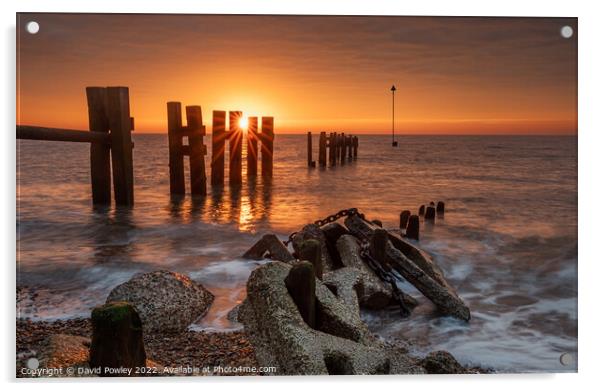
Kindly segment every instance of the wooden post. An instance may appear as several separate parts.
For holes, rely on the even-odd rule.
[[[340,140],[340,145],[338,157],[339,157],[341,165],[345,165],[346,147],[346,142],[345,144],[346,138],[345,133],[341,133]]]
[[[325,167],[326,165],[326,143],[327,141],[326,132],[322,132],[320,133],[319,146],[319,163],[320,167]]]
[[[247,176],[252,177],[258,176],[257,175],[258,139],[258,117],[248,117],[247,144]]]
[[[182,129],[182,123],[181,102],[167,102],[168,128],[169,156],[170,188],[170,194],[179,195],[185,195],[184,160],[182,150],[182,137],[181,133]]]
[[[359,138],[356,136],[354,136],[353,145],[354,149],[353,156],[355,158],[357,158],[358,154]]]
[[[313,160],[313,154],[312,137],[312,133],[308,131],[307,136],[307,157],[308,167],[315,167],[315,163]]]
[[[133,173],[133,164],[131,130],[132,123],[130,118],[129,97],[129,89],[126,87],[107,87],[108,104],[107,114],[109,121],[109,126],[111,130],[111,151],[113,174],[113,180],[115,200],[117,205],[133,206],[134,202]]]
[[[92,335],[89,353],[89,362],[91,367],[100,367],[101,371],[98,376],[117,376],[104,371],[110,369],[118,371],[126,368],[130,369],[129,376],[136,376],[135,370],[146,365],[146,354],[143,337],[143,326],[139,315],[132,304],[125,302],[111,302],[94,308],[91,315]],[[121,376],[128,376],[128,373],[122,373]]]
[[[353,156],[353,150],[352,152],[353,146],[353,137],[355,136],[349,136],[347,140],[348,156],[348,160],[352,160]]]
[[[99,143],[91,143],[90,150],[90,158],[92,197],[94,204],[99,204],[110,205],[111,199],[110,145]],[[106,88],[100,87],[86,87],[89,121],[89,130],[93,132],[100,132],[109,134],[109,125],[106,113],[107,105],[107,95]]]
[[[330,137],[329,150],[329,154],[331,166],[336,166],[337,162],[337,133],[333,132]]]
[[[229,181],[230,185],[238,185],[242,184],[242,130],[240,127],[239,122],[242,116],[242,111],[229,111],[229,130],[228,134],[229,146]]]
[[[328,159],[328,164],[332,166],[332,152],[330,152],[331,145],[332,141],[332,132],[330,132],[326,138],[326,146],[328,154],[327,161]]]
[[[274,122],[273,117],[262,117],[261,144],[262,175],[264,177],[272,177],[273,173],[273,152],[274,130]]]
[[[331,131],[327,137],[327,150],[328,154],[327,159],[329,165],[332,165],[332,154],[331,150],[332,140],[333,133]]]
[[[420,220],[418,215],[411,215],[409,219],[406,231],[406,237],[410,238],[411,239],[419,240],[419,230],[420,230],[419,226]]]
[[[190,152],[189,159],[190,163],[191,195],[206,195],[206,183],[205,162],[204,158],[205,152],[205,147],[203,142],[203,138],[205,134],[205,127],[202,120],[202,111],[200,106],[186,106],[187,128],[186,134],[188,135]]]
[[[426,209],[425,216],[424,215],[425,220],[435,220],[436,210],[435,206],[433,206],[429,205]]]
[[[213,111],[212,136],[212,149],[211,172],[211,185],[224,185],[224,165],[226,130],[225,131],[226,111]]]
[[[401,230],[405,230],[408,224],[408,221],[411,215],[411,213],[409,210],[405,210],[400,213],[400,223],[399,227]]]
[[[371,256],[375,258],[379,263],[386,265],[386,247],[388,240],[388,235],[387,231],[381,228],[378,228],[374,230],[372,235],[370,239],[370,252]]]
[[[437,204],[436,209],[437,215],[443,216],[445,212],[445,203],[441,201],[438,201]]]

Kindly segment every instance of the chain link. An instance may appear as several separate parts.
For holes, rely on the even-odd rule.
[[[350,208],[341,210],[334,214],[328,216],[323,219],[316,220],[313,224],[318,225],[316,226],[321,227],[329,223],[334,222],[343,217],[358,215],[363,219],[364,215],[359,213],[357,208]],[[292,242],[294,238],[298,233],[298,230],[289,235],[288,239],[283,242],[286,247]]]

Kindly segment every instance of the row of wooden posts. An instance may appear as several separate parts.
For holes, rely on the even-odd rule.
[[[184,156],[189,157],[191,195],[205,195],[207,186],[204,156],[208,154],[203,138],[206,134],[206,130],[203,124],[201,106],[186,106],[186,127],[182,122],[182,111],[180,102],[167,102],[168,124],[170,188],[170,193],[176,195],[185,195]],[[225,145],[227,140],[229,147],[229,184],[235,186],[242,184],[242,156],[243,130],[239,123],[243,116],[241,111],[228,111],[228,130],[226,130],[226,111],[213,111],[212,130],[211,185],[220,186],[224,184],[225,162]],[[258,157],[261,153],[261,173],[264,178],[272,178],[273,170],[273,158],[274,122],[273,117],[261,117],[261,132],[258,132],[258,117],[249,117],[247,129],[247,177],[257,177]],[[184,144],[184,138],[188,138],[188,145]]]
[[[359,140],[357,136],[347,135],[340,133],[332,132],[327,136],[326,132],[321,132],[319,138],[318,161],[320,167],[326,167],[328,162],[330,166],[336,166],[339,162],[342,166],[347,162],[357,158],[358,154]],[[313,159],[312,132],[307,132],[307,161],[309,167],[316,167],[316,163]]]
[[[93,203],[97,205],[111,205],[111,181],[116,205],[134,206],[133,146],[131,134],[134,128],[134,120],[130,115],[128,87],[86,87],[89,124],[89,131],[22,125],[15,126],[17,139],[90,143],[90,166]],[[208,151],[202,140],[206,133],[200,106],[186,106],[186,127],[182,123],[181,103],[177,102],[167,102],[168,126],[170,186],[170,194],[185,194],[184,157],[190,157],[191,194],[196,195],[206,195],[205,155]],[[235,186],[242,184],[242,152],[243,132],[239,122],[242,117],[242,111],[229,111],[229,131],[226,131],[226,111],[213,111],[213,120],[211,175],[211,184],[217,186],[224,185],[225,142],[229,141],[229,183]],[[261,154],[261,171],[264,178],[272,177],[273,167],[274,118],[270,117],[261,117],[261,133],[258,132],[258,117],[249,117],[247,137],[247,173],[249,177],[257,176],[257,157]],[[183,144],[186,137],[189,144]]]
[[[434,222],[436,215],[443,219],[445,211],[445,204],[442,200],[435,204],[432,200],[428,206],[423,205],[419,206],[418,215],[412,214],[410,210],[405,210],[400,213],[400,220],[399,229],[405,232],[406,237],[417,240],[419,240],[420,234],[420,220],[419,216],[424,216],[425,222]]]

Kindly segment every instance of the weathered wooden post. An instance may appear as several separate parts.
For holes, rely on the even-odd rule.
[[[242,116],[242,111],[229,111],[229,130],[228,134],[229,146],[229,181],[230,185],[238,185],[242,184],[242,130],[239,123]]]
[[[89,131],[21,125],[16,125],[17,139],[23,139],[53,141],[84,142],[90,143],[90,172],[93,204],[109,205],[111,201],[111,180],[112,178],[115,203],[120,206],[130,206],[134,205],[133,144],[131,135],[134,125],[134,119],[130,117],[129,100],[129,89],[125,87],[87,87],[86,92],[88,108]]]
[[[315,328],[316,312],[315,283],[315,274],[313,266],[309,261],[301,261],[292,266],[285,280],[285,284],[303,319],[310,327]]]
[[[341,133],[339,145],[340,147],[338,152],[338,156],[340,160],[340,165],[345,165],[346,148],[346,144],[345,142],[346,138],[345,133]]]
[[[343,159],[344,161],[345,153],[345,137],[346,139],[345,133],[341,133],[339,140],[339,159],[341,162],[341,164],[344,164]]]
[[[186,106],[187,127],[185,135],[188,135],[189,143],[189,150],[191,186],[191,195],[206,195],[206,184],[205,161],[204,157],[206,153],[206,150],[203,142],[203,138],[206,133],[205,128],[202,123],[202,112],[200,106]]]
[[[353,143],[353,150],[354,148],[353,157],[356,158],[357,158],[358,154],[359,138],[356,136],[354,136]]]
[[[445,203],[441,201],[438,201],[437,204],[436,209],[437,215],[442,216],[444,215],[445,209]]]
[[[326,165],[326,151],[327,139],[326,132],[322,132],[320,133],[319,146],[319,163],[320,167],[325,167]]]
[[[274,131],[274,121],[273,117],[262,117],[261,144],[262,175],[263,177],[267,177],[271,178],[273,174],[273,153]]]
[[[126,302],[112,302],[93,309],[91,316],[92,334],[89,357],[89,363],[91,368],[100,367],[101,371],[98,376],[116,376],[110,370],[118,370],[123,368],[132,369],[132,375],[136,368],[146,367],[146,354],[144,346],[142,324],[140,317],[133,306]]]
[[[170,188],[170,194],[179,195],[185,195],[184,160],[182,150],[182,140],[181,131],[182,125],[181,102],[167,102],[168,128],[169,156]]]
[[[424,215],[425,211],[425,205],[421,205],[419,208],[419,210],[418,214],[420,215]]]
[[[353,137],[355,136],[349,136],[347,140],[348,152],[348,157],[347,155],[348,160],[352,160],[353,156]]]
[[[257,168],[258,146],[258,117],[248,117],[247,142],[247,177],[257,177]]]
[[[308,131],[307,136],[307,151],[308,167],[315,167],[316,165],[314,160],[313,159],[313,154],[312,137],[312,133]]]
[[[330,151],[329,153],[330,147],[330,142],[332,133],[328,133],[325,137],[325,148],[326,158],[325,160],[328,166],[331,162]]]
[[[380,264],[384,266],[387,264],[386,259],[386,247],[388,240],[388,232],[384,229],[378,228],[373,231],[372,237],[371,235],[370,240],[370,255],[376,259]]]
[[[400,213],[400,223],[399,228],[403,230],[406,229],[411,212],[409,210],[405,210]]]
[[[133,157],[132,152],[133,146],[131,137],[132,121],[130,116],[129,99],[129,89],[126,87],[107,87],[107,96],[108,100],[107,109],[111,139],[111,155],[113,171],[113,182],[115,199],[116,205],[132,206],[134,202],[133,171]]]
[[[426,209],[425,216],[424,215],[425,220],[435,220],[436,210],[434,206],[429,205]]]
[[[226,126],[226,111],[213,111],[212,128],[212,148],[211,171],[211,185],[224,185],[224,166],[225,154]]]
[[[332,165],[336,166],[337,162],[337,145],[338,137],[336,132],[333,132],[332,134],[331,145],[332,161]]]
[[[336,166],[337,162],[337,132],[332,132],[329,141],[329,152],[330,162],[331,166]]]
[[[111,200],[110,145],[101,143],[91,143],[90,149],[91,181],[93,204],[109,205]],[[100,87],[87,87],[86,90],[88,109],[89,123],[89,131],[96,132],[109,133],[109,125],[106,111],[107,107],[107,95],[106,88]]]
[[[417,240],[419,240],[419,227],[420,219],[418,215],[411,215],[409,219],[406,231],[406,237]]]

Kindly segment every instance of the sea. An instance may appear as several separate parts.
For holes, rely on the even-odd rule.
[[[336,167],[310,168],[307,164],[306,135],[275,135],[273,179],[247,178],[243,163],[243,187],[208,187],[207,197],[169,197],[168,143],[166,134],[134,134],[135,207],[92,207],[89,171],[89,148],[88,144],[17,140],[17,317],[39,321],[88,317],[92,308],[103,303],[111,290],[138,273],[164,269],[185,273],[217,296],[207,315],[191,326],[192,330],[211,332],[238,330],[243,326],[227,319],[227,313],[245,298],[247,277],[261,262],[243,259],[241,255],[266,232],[274,233],[283,239],[304,225],[343,209],[357,208],[369,218],[382,220],[385,228],[398,228],[400,211],[408,209],[416,213],[420,205],[445,201],[445,217],[421,226],[420,247],[429,252],[472,311],[470,323],[438,315],[431,303],[408,283],[400,280],[399,286],[421,302],[410,317],[403,319],[397,310],[363,311],[362,317],[372,331],[383,339],[405,341],[418,356],[436,350],[448,350],[463,364],[487,368],[497,372],[572,372],[577,370],[577,136],[397,136],[399,147],[392,147],[390,135],[359,135],[358,159]],[[209,151],[206,160],[208,177],[212,143],[205,137]]]

